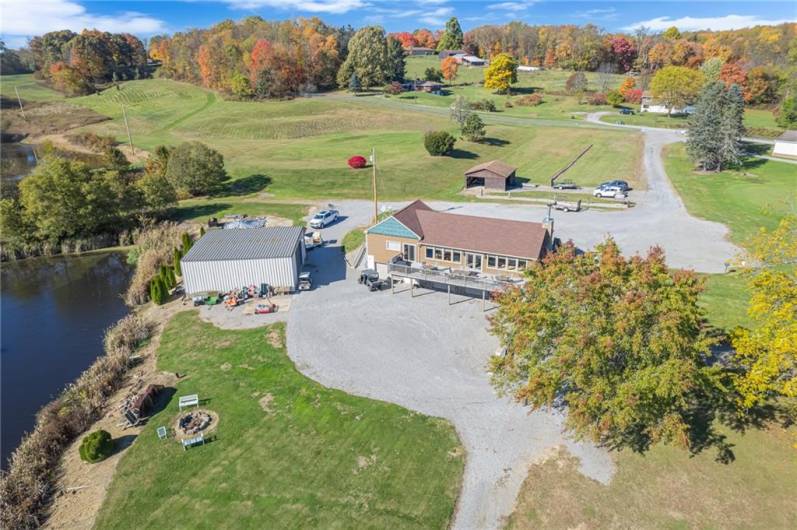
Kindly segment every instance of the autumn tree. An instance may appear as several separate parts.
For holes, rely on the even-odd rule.
[[[383,85],[392,75],[385,34],[383,28],[376,26],[361,28],[350,40],[348,46],[348,56],[338,72],[338,84],[342,87],[348,86],[352,73],[356,74],[364,88]]]
[[[438,45],[432,32],[427,29],[418,29],[413,33],[413,37],[418,46],[423,47],[427,47],[433,49]]]
[[[224,167],[224,161],[222,155],[216,151],[199,142],[191,141],[178,145],[170,154],[165,175],[177,192],[184,197],[191,196],[204,195],[216,191],[227,177]]]
[[[636,58],[637,51],[632,42],[623,35],[612,37],[609,41],[608,46],[613,62],[617,65],[617,69],[622,73],[628,72],[632,67]]]
[[[443,78],[450,82],[456,78],[458,69],[458,63],[454,58],[449,56],[441,61],[441,69]]]
[[[788,128],[797,126],[797,95],[785,96],[780,106],[777,110],[776,117],[776,121],[778,125],[784,128]]]
[[[502,53],[492,58],[489,65],[485,70],[485,76],[484,87],[490,89],[494,89],[500,93],[506,93],[509,91],[511,84],[517,82],[517,72],[518,62],[513,57],[506,53]]]
[[[627,93],[635,88],[636,88],[636,80],[632,77],[626,77],[618,89],[620,93],[623,97],[626,97]]]
[[[671,26],[662,33],[662,35],[665,39],[672,40],[676,40],[681,39],[681,34],[677,27]]]
[[[390,33],[388,36],[400,42],[403,48],[409,48],[414,47],[418,45],[414,37],[411,33],[405,32],[399,32],[397,33]]]
[[[750,261],[760,265],[753,272],[750,282],[751,295],[748,313],[754,325],[750,328],[738,328],[733,332],[732,341],[735,352],[734,363],[740,368],[736,376],[736,386],[740,394],[741,405],[746,410],[780,397],[797,398],[797,217],[791,215],[783,218],[773,231],[762,229],[751,243]]]
[[[463,32],[457,18],[452,16],[446,23],[445,31],[443,33],[436,47],[437,51],[448,50],[457,50],[463,48]]]
[[[569,76],[565,84],[566,91],[572,94],[581,94],[586,91],[588,82],[586,76],[583,72],[575,72]]]
[[[746,102],[755,105],[774,103],[777,99],[778,93],[778,89],[780,82],[779,76],[770,68],[762,66],[758,66],[750,69],[747,73],[747,79],[746,88],[744,94]]]
[[[497,295],[498,310],[490,320],[490,331],[498,337],[506,353],[491,359],[492,385],[536,410],[551,407],[567,409],[566,426],[577,435],[614,449],[629,448],[642,453],[658,442],[673,444],[695,453],[714,445],[724,459],[731,458],[723,436],[715,430],[718,411],[724,410],[727,399],[724,385],[728,377],[721,366],[708,364],[710,342],[703,325],[704,316],[698,301],[704,285],[694,273],[669,269],[662,250],[654,247],[644,257],[624,258],[615,242],[610,239],[581,254],[571,242],[526,271],[526,284],[505,290]]]
[[[747,84],[747,75],[742,67],[737,63],[726,63],[721,67],[719,77],[720,80],[725,83],[726,87],[729,87],[734,84],[738,85],[744,89]]]
[[[674,109],[680,109],[693,102],[699,94],[704,82],[703,74],[699,71],[682,66],[667,66],[658,71],[652,80],[650,86],[653,96],[661,101],[668,108],[668,117]]]

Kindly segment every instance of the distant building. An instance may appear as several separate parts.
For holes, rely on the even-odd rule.
[[[411,56],[425,56],[432,55],[436,52],[432,48],[424,47],[410,47],[405,49],[406,55]]]
[[[788,130],[776,139],[774,145],[772,154],[774,156],[797,159],[797,130]]]
[[[467,55],[467,52],[464,50],[443,50],[439,52],[438,56],[441,60],[446,58],[450,56],[461,55]]]
[[[516,168],[497,160],[493,160],[488,162],[477,165],[465,171],[465,188],[478,187],[483,187],[486,189],[505,191],[513,186],[515,178]]]
[[[682,108],[674,108],[670,111],[669,107],[662,103],[654,99],[650,93],[644,93],[641,99],[640,108],[640,112],[643,113],[647,112],[661,114],[683,115],[687,114],[691,114],[695,111],[693,105],[688,105]]]
[[[455,59],[461,64],[466,64],[472,66],[485,66],[485,60],[476,56],[470,55],[465,55],[460,57],[455,55]]]
[[[439,94],[442,89],[442,84],[437,82],[431,81],[426,81],[416,86],[416,90],[420,90],[424,92],[429,93]]]
[[[539,66],[520,65],[517,69],[518,72],[532,72],[539,71],[543,70],[543,68]]]

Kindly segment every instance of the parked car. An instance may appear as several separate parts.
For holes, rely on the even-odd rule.
[[[579,189],[576,183],[570,180],[563,180],[565,181],[555,182],[552,186],[553,189],[561,190],[568,189]]]
[[[627,181],[621,180],[612,180],[610,181],[604,182],[599,185],[598,188],[605,187],[615,187],[620,189],[621,191],[626,192],[631,190],[631,188]]]
[[[300,291],[307,290],[312,290],[312,280],[310,272],[303,272],[299,274],[298,283],[298,288]]]
[[[366,269],[361,272],[358,282],[368,287],[371,292],[385,289],[391,286],[391,279],[380,279],[377,271],[372,269]]]
[[[338,210],[322,210],[317,213],[310,221],[309,225],[313,228],[323,228],[334,222],[338,217]]]
[[[604,184],[596,188],[593,192],[593,196],[597,197],[606,198],[624,198],[626,195],[624,191],[618,186],[612,185],[608,185]]]
[[[620,110],[620,114],[627,115],[633,115],[634,113],[634,111],[628,108],[621,108]]]

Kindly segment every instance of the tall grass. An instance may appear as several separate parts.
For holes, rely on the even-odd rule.
[[[45,508],[53,489],[58,463],[66,447],[102,415],[108,398],[122,384],[133,353],[152,333],[155,324],[133,313],[122,319],[106,332],[104,340],[105,355],[98,358],[76,381],[65,388],[59,397],[42,408],[38,413],[33,431],[26,435],[10,458],[8,470],[0,476],[0,528],[17,529],[37,528],[41,525],[45,516]]]
[[[167,222],[150,227],[138,233],[135,239],[136,248],[130,253],[136,257],[136,269],[124,298],[129,307],[146,303],[149,299],[149,286],[152,279],[159,271],[162,265],[171,266],[173,258],[174,249],[180,247],[183,230],[179,229],[176,223]]]

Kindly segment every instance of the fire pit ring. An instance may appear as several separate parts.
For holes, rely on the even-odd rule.
[[[181,412],[177,417],[173,425],[173,429],[178,439],[196,436],[201,433],[206,434],[215,430],[219,421],[219,416],[216,412],[206,409],[199,408]]]

